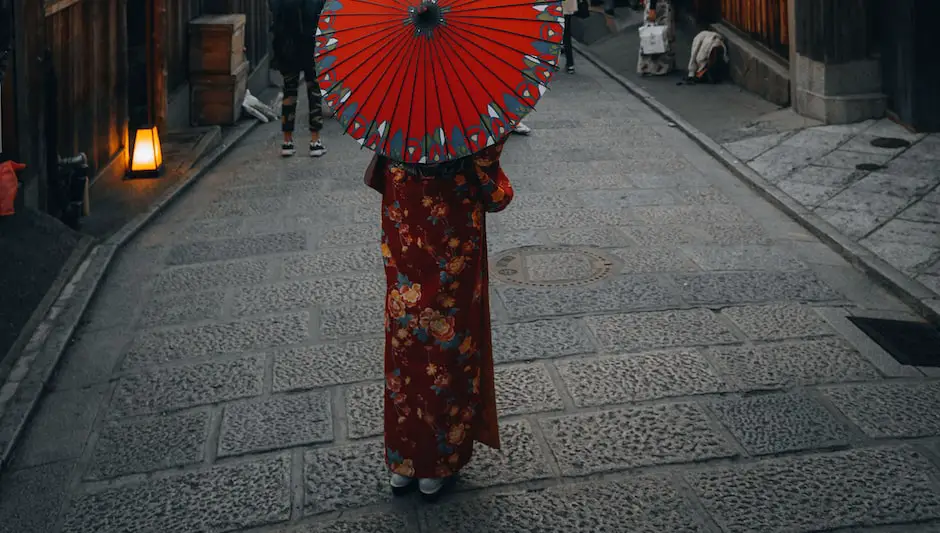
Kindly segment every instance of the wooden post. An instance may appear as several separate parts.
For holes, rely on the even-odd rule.
[[[795,0],[796,43],[797,53],[812,60],[827,64],[840,64],[852,61],[869,59],[871,32],[869,17],[870,2],[866,0]]]
[[[167,82],[167,64],[165,50],[167,15],[166,0],[151,0],[152,4],[152,48],[150,60],[152,64],[150,65],[152,90],[151,112],[154,122],[160,132],[164,134],[167,121],[168,105]]]
[[[48,174],[45,138],[44,83],[45,16],[44,3],[33,0],[14,0],[13,6],[14,18],[16,75],[15,86],[17,114],[16,129],[18,133],[19,160],[29,166],[21,175],[24,182],[24,201],[26,205],[44,211],[48,210]]]

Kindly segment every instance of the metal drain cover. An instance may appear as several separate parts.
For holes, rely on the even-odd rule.
[[[911,143],[902,139],[890,137],[877,137],[870,142],[871,145],[876,147],[889,149],[907,148]]]
[[[603,280],[615,274],[619,261],[599,250],[591,248],[556,246],[527,246],[502,252],[496,255],[491,265],[491,271],[497,279],[511,284],[532,287],[565,287],[589,285]]]

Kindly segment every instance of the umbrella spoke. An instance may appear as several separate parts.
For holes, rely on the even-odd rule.
[[[373,58],[373,55],[368,55],[368,57],[353,67],[345,73],[348,76],[369,64]],[[363,47],[349,57],[349,59],[370,51],[373,47]],[[318,77],[322,76],[335,70],[340,65],[336,65],[326,69],[322,72],[318,72]],[[343,83],[343,80],[339,79],[326,91],[329,95],[335,88]],[[381,44],[377,42],[372,45],[378,45]],[[399,29],[400,34],[403,30]]]
[[[468,50],[460,44],[456,42],[456,36],[454,36],[454,43],[471,59],[477,62],[480,66],[482,72],[488,72],[488,69],[485,64]],[[531,110],[533,108],[525,102],[526,98],[521,95],[503,79],[499,77],[499,80],[506,88],[510,92],[516,96],[520,100],[523,105]],[[505,109],[501,109],[505,114]],[[489,91],[483,90],[489,94]],[[494,103],[496,100],[494,97]],[[452,37],[448,35],[447,37]],[[497,106],[499,106],[497,101]]]
[[[385,67],[378,81],[385,77],[392,66],[396,64],[395,59],[385,62],[384,59],[388,58],[393,52],[397,52],[401,56],[407,51],[405,47],[396,48],[394,47],[388,47],[381,61],[373,62],[375,68],[367,73],[363,79],[363,85],[367,85],[365,82],[374,74],[378,71],[379,66],[385,63]],[[372,87],[366,97],[362,100],[363,104],[356,110],[350,122],[354,124],[356,119],[361,115],[365,103],[371,99],[372,95],[382,84],[376,82]],[[338,114],[345,109],[349,100],[342,102],[334,109],[334,115]],[[370,123],[365,139],[370,134],[372,125]]]
[[[516,48],[501,42],[493,42],[492,39],[478,32],[454,24],[448,28],[455,32],[472,35],[479,38],[513,52],[517,55],[533,59],[540,63],[554,67],[557,61],[553,62],[545,60],[531,53]],[[518,68],[506,60],[505,56],[493,52],[489,50],[470,39],[464,38],[491,55],[512,68]],[[484,26],[475,25],[478,27],[486,29]],[[545,85],[542,81],[536,80],[539,83]],[[551,41],[542,41],[547,42],[551,43]]]
[[[500,29],[501,30],[495,30],[490,26],[474,23],[469,21],[480,17],[465,17],[469,20],[460,20],[459,24],[449,24],[447,28],[452,28],[465,25],[492,31],[496,31],[507,34],[528,39],[532,41],[536,41],[548,43],[555,43],[555,41],[538,36],[533,37],[532,35],[528,34]],[[521,54],[528,55],[531,53],[529,52],[515,50]],[[504,44],[499,42],[496,44]]]
[[[450,6],[448,15],[455,13],[460,13],[480,11],[488,11],[498,9],[525,7],[533,7],[537,5],[543,5],[560,4],[560,0],[534,0],[529,2],[485,5],[479,5],[481,2],[461,2],[459,0]],[[463,7],[467,5],[474,5],[474,7]],[[526,20],[536,20],[534,17]]]
[[[403,33],[403,28],[395,26],[383,28],[366,35],[358,37],[348,42],[344,41],[340,41],[338,46],[346,47],[353,43],[366,40],[367,38],[374,37],[384,33]],[[375,39],[367,45],[363,45],[360,49],[345,58],[343,62],[344,64],[350,59],[354,58],[367,51],[374,46],[379,45],[386,45],[385,39]],[[318,72],[318,76],[333,72],[339,65],[337,64]],[[315,57],[320,57],[336,52],[334,51],[324,52],[322,50],[315,52]],[[389,35],[383,37],[390,37],[395,35]]]
[[[507,4],[498,1],[474,0],[450,0],[446,5],[452,12],[470,4],[478,4],[481,9],[488,9],[504,7],[529,7],[537,5],[544,5],[561,2],[561,0],[533,0],[525,3]]]
[[[383,152],[387,153],[389,142],[391,139],[392,131],[395,131],[395,127],[397,123],[395,119],[397,118],[401,107],[401,99],[404,87],[404,84],[407,79],[407,72],[411,70],[407,64],[404,73],[404,75],[400,76],[401,82],[399,90],[396,96],[396,101],[393,107],[393,113],[392,118],[389,123],[390,125],[387,132],[383,135]],[[413,36],[409,41],[414,41]]]
[[[491,98],[492,104],[496,106],[504,115],[507,114],[506,110],[502,108],[496,97],[489,91],[484,83],[468,68],[472,79],[478,83],[483,93],[487,94]],[[494,139],[499,140],[498,136],[494,135],[486,121],[483,121],[483,125]],[[516,93],[509,85],[505,83],[505,80],[499,79],[511,92]],[[487,71],[485,65],[481,64],[485,73]],[[442,34],[441,38],[445,39],[448,35]],[[473,97],[469,97],[470,101],[474,101]],[[476,58],[472,58],[474,59],[480,61]]]
[[[329,36],[340,35],[344,33],[373,27],[382,26],[382,23],[371,22],[357,26],[345,27],[339,30],[335,29],[319,33],[318,36]],[[406,22],[408,20],[404,18],[397,22],[391,19],[384,22],[389,27],[398,27]]]

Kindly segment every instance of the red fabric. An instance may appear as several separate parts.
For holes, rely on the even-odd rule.
[[[485,217],[486,210],[504,209],[514,196],[507,180],[500,180],[499,156],[502,146],[497,144],[474,157],[472,169],[478,179],[466,172],[449,178],[426,179],[412,173],[413,169],[384,160],[383,230],[382,249],[387,280],[385,370],[386,377],[385,416],[386,460],[391,471],[410,477],[447,477],[460,470],[471,458],[474,440],[499,449],[489,309]]]
[[[0,216],[7,216],[15,214],[14,205],[18,189],[18,180],[15,172],[26,168],[27,165],[11,161],[0,163]]]
[[[316,57],[319,87],[347,133],[365,146],[392,159],[412,163],[434,163],[468,156],[505,139],[542,96],[553,74],[561,48],[564,21],[560,1],[526,0],[508,3],[503,0],[442,0],[432,7],[417,0],[384,0],[356,1],[328,0],[321,14],[318,30]],[[422,28],[418,11],[422,6],[441,21],[431,29]]]

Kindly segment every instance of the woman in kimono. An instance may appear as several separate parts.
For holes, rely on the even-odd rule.
[[[646,20],[653,24],[666,27],[665,34],[667,49],[665,53],[644,55],[642,49],[639,52],[637,73],[641,75],[654,75],[658,76],[667,75],[675,69],[676,63],[674,47],[675,43],[675,19],[671,0],[645,0],[645,10],[644,15]]]
[[[377,156],[366,175],[369,185],[382,193],[382,251],[387,281],[385,316],[385,454],[393,491],[398,495],[417,487],[425,499],[434,500],[471,458],[474,441],[499,449],[490,321],[485,214],[506,208],[514,193],[498,162],[502,149],[501,142],[473,156],[437,165],[408,165]]]

